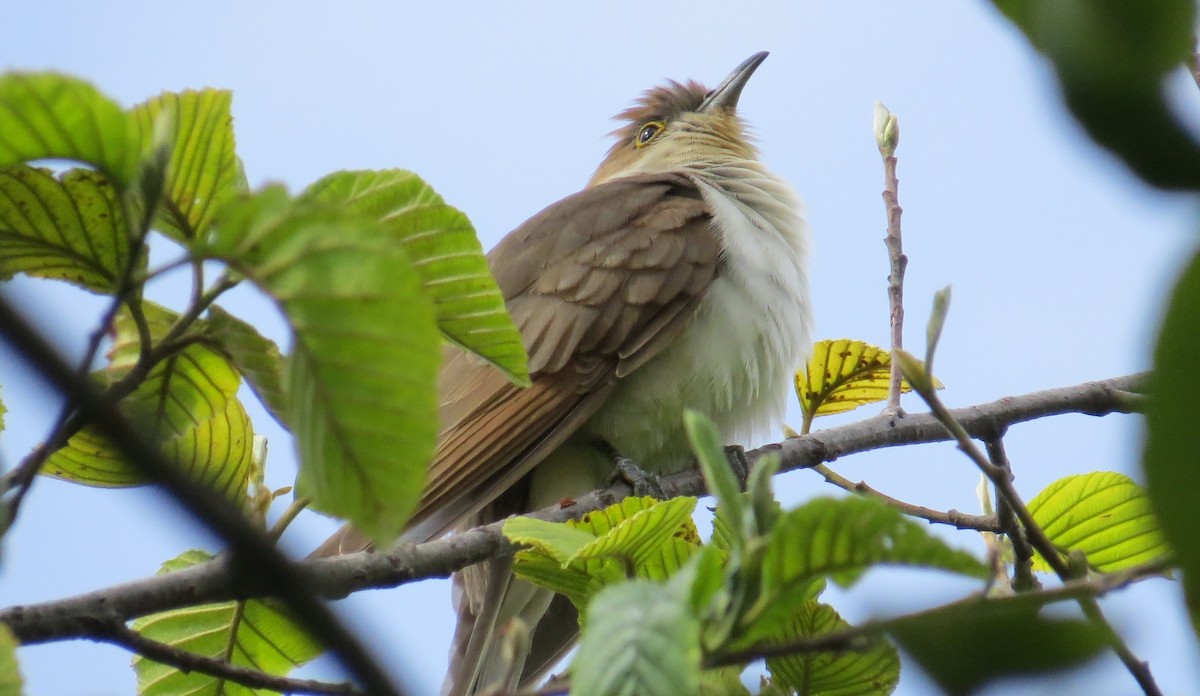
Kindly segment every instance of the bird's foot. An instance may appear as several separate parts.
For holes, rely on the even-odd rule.
[[[729,445],[724,448],[725,454],[731,469],[738,480],[740,489],[745,492],[750,469],[750,464],[746,455],[744,447],[737,445]]]
[[[634,496],[649,496],[661,501],[667,497],[663,489],[659,475],[641,469],[634,461],[626,457],[617,455],[615,459],[616,468],[611,477],[609,483],[624,482],[632,487]]]

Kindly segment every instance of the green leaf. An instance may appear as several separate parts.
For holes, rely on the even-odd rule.
[[[91,164],[109,176],[121,187],[129,187],[136,173],[141,152],[138,137],[133,123],[119,105],[82,80],[55,73],[10,72],[0,76],[0,140],[0,167],[39,159],[69,159]]]
[[[440,356],[433,304],[420,287],[418,275],[406,255],[380,225],[334,211],[291,205],[281,189],[270,189],[224,209],[207,253],[224,260],[277,301],[294,334],[293,349],[285,365],[286,421],[295,433],[301,465],[296,494],[312,499],[312,509],[346,518],[379,546],[386,546],[402,532],[420,497],[436,443],[438,429],[436,381]]]
[[[831,652],[805,652],[779,657],[768,658],[766,662],[774,681],[805,694],[816,696],[822,694],[842,696],[871,696],[889,694],[895,689],[900,677],[900,661],[896,649],[884,640],[874,640],[869,648],[862,650]],[[851,627],[832,607],[815,601],[807,601],[772,642],[783,643],[805,638],[815,638]]]
[[[420,276],[424,289],[434,301],[440,330],[449,341],[488,360],[516,383],[523,386],[530,385],[526,354],[520,335],[508,313],[474,229],[464,214],[445,204],[440,195],[414,173],[402,170],[348,171],[331,174],[311,185],[301,196],[301,200],[324,203],[383,224],[390,235],[404,247]]]
[[[251,600],[242,603],[234,602],[196,606],[152,615],[137,619],[132,627],[146,637],[186,651],[275,675],[283,675],[320,654],[322,650],[274,601]],[[135,655],[133,662],[140,696],[164,696],[184,693],[232,696],[276,693],[268,690],[256,690],[197,672],[188,673]],[[164,564],[159,574],[196,565],[212,558],[207,553],[193,549]]]
[[[606,588],[593,599],[587,613],[587,627],[580,641],[580,648],[572,667],[571,696],[686,696],[699,693],[700,654],[699,621],[690,610],[687,586],[682,583],[662,584],[644,580],[634,580]]]
[[[250,419],[236,396],[239,380],[238,375],[223,357],[207,346],[194,344],[158,364],[136,390],[118,404],[121,411],[142,425],[148,437],[160,442],[164,452],[198,482],[206,484],[237,504],[245,500],[250,471],[253,434]],[[85,427],[48,458],[43,474],[91,486],[114,487],[137,485],[146,482],[138,470],[125,459],[123,454],[94,428]]]
[[[1110,572],[1134,566],[1166,556],[1169,550],[1153,513],[1149,498],[1143,489],[1129,477],[1113,472],[1093,472],[1062,478],[1051,484],[1028,503],[1028,509],[1056,547],[1069,551],[1078,550],[1084,553],[1090,566],[1102,572]],[[1034,568],[1048,573],[1051,569],[1040,554],[1035,557]]]
[[[1183,573],[1183,584],[1194,629],[1200,636],[1200,535],[1196,534],[1195,502],[1200,499],[1200,469],[1197,465],[1197,454],[1200,450],[1200,400],[1200,363],[1196,359],[1195,327],[1200,325],[1200,254],[1193,258],[1176,285],[1159,334],[1150,379],[1146,414],[1147,432],[1143,461],[1148,491],[1163,532],[1175,553]]]
[[[993,0],[996,5],[1023,31],[1035,48],[1052,60],[1067,104],[1095,141],[1121,157],[1136,173],[1154,185],[1170,188],[1200,188],[1200,150],[1165,101],[1165,77],[1192,57],[1195,8],[1192,0],[1160,0],[1149,3],[1138,0],[1110,0],[1102,3],[1085,0]]]
[[[1106,647],[1108,636],[1084,621],[1041,618],[1035,608],[1018,598],[988,601],[977,605],[953,607],[892,623],[888,631],[899,644],[948,694],[970,694],[995,679],[1065,669],[1091,659]]]
[[[630,567],[636,569],[663,563],[661,552],[675,534],[690,534],[695,546],[699,547],[699,540],[690,517],[697,502],[697,498],[683,496],[652,504],[630,516],[578,551],[571,557],[569,561],[582,561],[610,557],[625,559]],[[671,563],[678,560],[672,552],[667,563],[673,564],[672,571],[680,566]]]
[[[555,560],[561,565],[567,564],[578,551],[596,540],[595,535],[586,531],[578,529],[570,523],[556,523],[517,515],[505,521],[502,528],[504,535],[515,543],[530,546]]]
[[[23,681],[19,669],[19,665],[16,653],[18,643],[7,626],[0,624],[0,696],[20,696],[23,692]]]
[[[166,139],[171,145],[165,183],[165,198],[157,220],[157,227],[181,243],[205,234],[215,218],[217,209],[234,196],[247,190],[244,174],[236,154],[231,111],[232,94],[226,90],[205,89],[200,91],[168,92],[136,106],[130,112],[144,143],[153,139],[156,123],[165,116],[170,129]]]
[[[264,337],[250,324],[227,312],[219,306],[214,305],[209,308],[204,325],[205,335],[233,364],[271,415],[286,428],[284,417],[286,402],[282,382],[283,360],[277,344]]]
[[[754,622],[745,639],[754,640],[772,633],[800,602],[813,597],[822,578],[829,577],[842,586],[850,586],[870,567],[881,564],[916,566],[941,569],[981,578],[989,577],[987,565],[965,552],[950,547],[927,531],[925,527],[878,501],[856,497],[840,498],[818,498],[797,509],[784,513],[776,524],[762,563],[763,590],[751,615]]]
[[[700,696],[752,696],[751,693],[741,681],[741,674],[744,668],[737,666],[705,670],[700,675],[700,683],[699,692]]]
[[[514,560],[514,572],[520,577],[565,595],[582,608],[599,589],[630,576],[659,580],[668,578],[683,568],[700,549],[699,537],[690,516],[696,502],[695,498],[681,497],[666,501],[657,501],[649,497],[628,497],[619,503],[565,523],[556,523],[516,516],[504,522],[503,532],[511,541],[532,547],[517,554]]]
[[[72,168],[58,178],[48,170],[18,165],[0,169],[0,280],[11,278],[16,273],[68,281],[93,292],[114,293],[133,253],[119,193],[108,179],[98,172]]]
[[[738,482],[731,469],[722,444],[720,436],[711,420],[701,413],[688,409],[683,414],[684,422],[692,448],[696,455],[708,489],[717,499],[718,508],[726,508],[726,518],[731,521],[736,520],[737,527],[731,530],[738,532],[727,537],[727,541],[733,544],[741,544],[741,529],[745,519],[745,501]]]
[[[988,577],[988,566],[967,552],[949,547],[920,524],[878,501],[856,497],[841,498],[817,498],[797,509],[784,513],[776,525],[764,561],[764,578],[771,587],[828,575],[844,587],[853,584],[866,569],[877,564],[917,566],[941,569],[980,578]]]

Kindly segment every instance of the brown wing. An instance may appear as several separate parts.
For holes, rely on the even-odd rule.
[[[692,180],[680,175],[648,175],[612,181],[587,189],[550,206],[504,238],[489,254],[489,263],[526,346],[533,386],[517,389],[497,371],[456,348],[447,346],[439,383],[442,429],[427,488],[405,538],[416,543],[440,534],[476,512],[530,471],[545,455],[573,433],[604,401],[613,383],[651,358],[683,327],[719,269],[719,246],[708,209]],[[328,555],[366,549],[366,540],[346,528],[326,542],[314,555]]]

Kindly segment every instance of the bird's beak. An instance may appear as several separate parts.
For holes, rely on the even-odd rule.
[[[716,88],[707,95],[697,110],[701,113],[711,113],[723,108],[735,109],[743,89],[751,76],[770,53],[763,51],[755,54],[744,61]]]

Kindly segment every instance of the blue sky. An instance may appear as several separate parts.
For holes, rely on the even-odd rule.
[[[741,111],[756,131],[765,161],[794,184],[808,205],[815,249],[812,279],[818,338],[856,337],[883,345],[887,339],[882,171],[870,128],[873,100],[883,100],[901,119],[900,174],[908,271],[908,346],[923,349],[923,326],[933,291],[952,283],[955,295],[937,363],[946,403],[956,406],[1145,369],[1163,295],[1196,242],[1196,202],[1147,189],[1090,142],[1061,107],[1048,68],[988,3],[933,0],[924,3],[792,2],[735,7],[726,2],[573,4],[345,3],[21,3],[7,10],[3,68],[52,69],[80,75],[128,106],[164,90],[209,86],[233,89],[237,145],[252,185],[281,180],[295,191],[331,170],[400,167],[416,171],[472,219],[486,247],[540,208],[583,186],[609,145],[610,117],[665,77],[714,83],[755,50],[772,52],[743,95]],[[151,491],[107,492],[41,480],[4,548],[0,595],[6,605],[54,598],[148,575],[162,560],[213,541]],[[371,592],[342,603],[345,614],[417,693],[432,693],[439,685],[451,629],[447,584],[429,582],[395,591]],[[1018,426],[1006,440],[1021,493],[1028,499],[1061,475],[1114,469],[1138,477],[1139,419],[1070,416]],[[1200,692],[1196,643],[1185,625],[1176,583],[1156,579],[1105,600],[1104,606],[1168,693]],[[975,511],[976,471],[951,445],[943,444],[850,457],[834,468],[900,498],[937,508]],[[134,690],[127,655],[112,647],[74,643],[21,650],[29,694],[122,694]],[[909,609],[969,592],[970,585],[926,573],[879,572],[833,603],[849,621]],[[0,452],[10,466],[44,436],[54,416],[54,400],[29,380],[11,355],[0,350],[0,388],[9,412]],[[78,351],[101,305],[97,300],[47,283],[21,281],[14,292],[63,345]],[[1087,676],[1040,682],[1034,691],[1127,694],[1136,686],[1115,658],[1105,656]],[[262,299],[240,289],[223,304],[283,341],[282,325]],[[271,481],[286,486],[295,475],[290,442],[255,410],[256,423],[271,440]],[[833,491],[810,472],[796,472],[776,482],[786,505]],[[289,531],[284,544],[300,555],[334,526],[314,516]],[[1171,87],[1193,122],[1199,113],[1196,88],[1182,71]],[[926,694],[931,685],[907,665],[899,694]],[[179,306],[182,280],[154,286],[151,297]],[[977,535],[946,532],[954,544],[979,551]],[[1027,684],[993,686],[989,694],[1026,693]],[[801,421],[794,403],[788,420]]]

